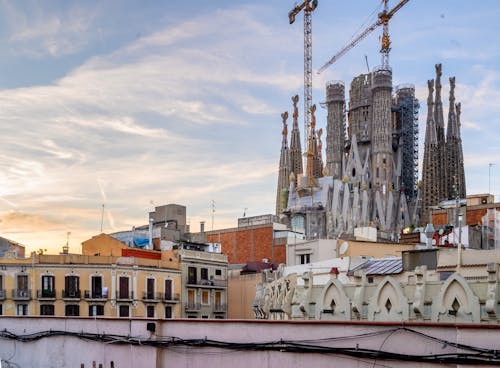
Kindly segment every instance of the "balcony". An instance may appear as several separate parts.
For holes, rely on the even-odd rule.
[[[19,289],[13,289],[12,292],[12,299],[15,300],[30,300],[31,298],[31,290]]]
[[[0,300],[5,300],[6,297],[6,293],[5,289],[0,289]]]
[[[41,289],[37,290],[37,298],[40,299],[48,300],[52,300],[56,299],[56,290],[48,289]]]
[[[213,312],[216,313],[225,313],[227,310],[227,305],[225,304],[215,304],[213,307]]]
[[[201,304],[199,303],[185,303],[185,311],[189,312],[190,311],[200,311],[201,309]]]
[[[193,278],[188,277],[186,280],[187,284],[191,286],[195,286],[203,288],[227,288],[227,280],[225,279],[201,279],[197,280]]]
[[[134,296],[133,291],[125,291],[121,290],[123,291],[116,291],[115,297],[117,301],[132,301],[134,300]]]
[[[158,302],[162,300],[162,298],[163,294],[159,292],[143,292],[143,298],[142,296],[143,301],[150,302]]]
[[[62,295],[63,299],[72,300],[80,300],[81,298],[81,291],[79,290],[64,290],[63,288],[62,293]]]
[[[169,293],[163,293],[162,295],[162,299],[164,303],[172,303],[170,304],[178,303],[180,299],[180,294],[178,293],[173,293],[175,294]]]
[[[102,301],[107,300],[107,290],[99,289],[95,290],[85,290],[84,293],[84,297],[86,300],[97,301]]]

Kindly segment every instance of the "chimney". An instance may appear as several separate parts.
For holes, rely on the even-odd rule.
[[[153,244],[152,239],[153,233],[153,218],[149,218],[149,242],[148,249],[153,249]]]
[[[205,231],[205,221],[200,221],[200,233],[204,233]]]

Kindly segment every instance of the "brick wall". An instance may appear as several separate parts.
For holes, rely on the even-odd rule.
[[[221,243],[222,253],[227,255],[229,264],[244,264],[253,261],[260,261],[267,258],[271,262],[286,263],[286,243],[280,240],[273,245],[273,229],[271,224],[268,225],[255,226],[211,231],[207,233],[207,241]]]

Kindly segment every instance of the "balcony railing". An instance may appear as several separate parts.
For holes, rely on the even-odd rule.
[[[186,281],[188,285],[195,285],[203,287],[227,287],[227,280],[225,279],[202,279],[196,280],[193,278],[189,278],[189,276],[186,280]]]
[[[216,313],[223,313],[227,311],[227,305],[225,304],[215,304],[213,308],[213,311]]]
[[[63,299],[81,299],[81,290],[65,290],[63,289],[62,291]]]
[[[17,300],[30,300],[31,298],[31,290],[19,289],[13,289],[12,292],[12,299]]]
[[[5,289],[0,289],[0,300],[5,300],[6,297],[6,293]]]
[[[121,301],[128,300],[133,300],[134,298],[134,296],[133,291],[116,291],[115,298],[116,296],[116,300],[123,300]]]
[[[48,289],[41,289],[37,290],[37,298],[40,299],[55,299],[56,297],[56,290]]]
[[[147,292],[143,292],[143,300],[152,301],[158,301],[162,300],[162,293],[158,292],[149,292],[145,291]]]
[[[188,311],[200,311],[201,309],[201,304],[199,303],[185,303],[185,310]]]
[[[162,300],[166,303],[175,303],[179,302],[180,298],[180,294],[178,293],[162,293]]]
[[[85,290],[84,293],[84,297],[85,299],[98,300],[106,300],[108,296],[107,294],[107,290],[101,289],[97,289],[95,290]]]

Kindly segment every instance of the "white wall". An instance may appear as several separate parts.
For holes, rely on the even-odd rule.
[[[288,340],[309,340],[305,343],[336,347],[380,350],[404,354],[438,354],[457,353],[456,348],[415,334],[395,329],[403,326],[399,323],[368,323],[316,322],[213,320],[175,320],[169,321],[110,319],[14,317],[0,317],[1,328],[16,334],[28,334],[43,331],[55,330],[131,336],[145,339],[168,340],[166,336],[187,339],[205,339],[229,342],[245,342],[249,343]],[[303,367],[358,367],[388,366],[395,367],[437,367],[434,364],[396,361],[372,360],[367,358],[349,357],[340,355],[239,350],[231,351],[213,348],[194,348],[180,347],[164,349],[150,347],[113,344],[82,340],[75,337],[53,337],[31,342],[24,342],[0,339],[0,359],[9,361],[13,366],[26,367],[82,367],[92,367],[92,363],[108,368],[113,361],[115,367],[184,367],[197,368],[218,367]],[[500,325],[489,325],[487,330],[478,325],[432,324],[418,324],[406,323],[405,327],[448,341],[500,350]],[[156,322],[156,336],[146,331],[146,323]],[[367,333],[380,333],[380,335],[360,336]],[[353,339],[345,339],[349,336],[359,336]]]

